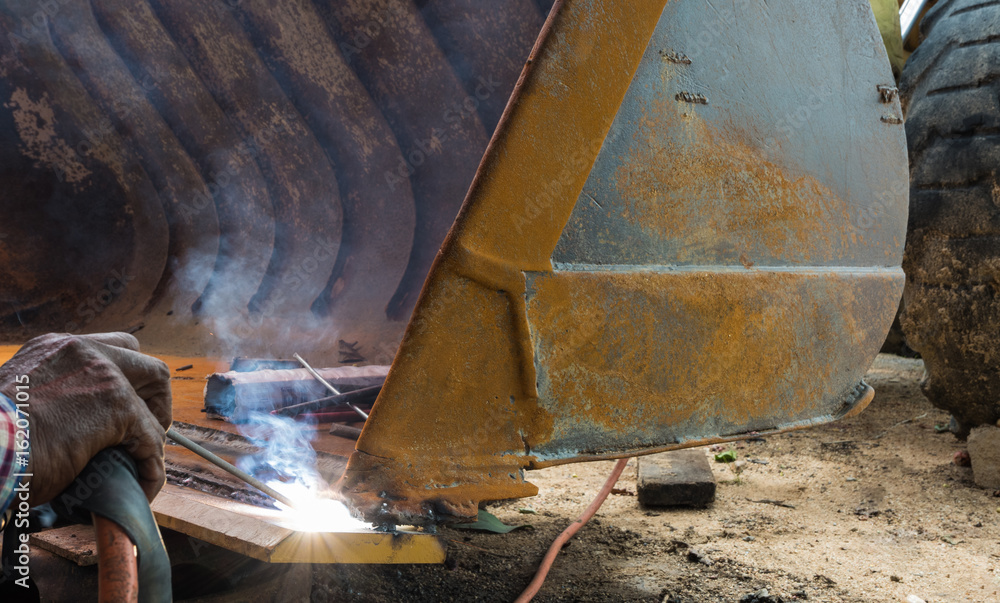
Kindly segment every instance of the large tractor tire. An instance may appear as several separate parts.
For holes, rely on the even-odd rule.
[[[927,373],[923,391],[935,406],[953,413],[953,430],[962,438],[975,426],[995,423],[1000,417],[1000,183],[1000,5],[973,0],[944,0],[929,11],[922,25],[924,41],[909,60],[901,81],[901,95],[908,110],[906,127],[911,167],[910,215],[904,263],[907,276],[902,324],[909,345],[924,357]]]
[[[428,270],[457,213],[546,14],[550,1],[508,0],[486,4],[457,0],[427,3],[410,0],[240,0],[93,0],[67,3],[0,2],[0,341],[16,343],[48,331],[134,330],[147,350],[188,354],[287,356],[298,350],[320,364],[391,361]]]

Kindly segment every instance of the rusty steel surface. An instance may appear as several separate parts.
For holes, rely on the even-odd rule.
[[[0,244],[0,341],[15,343],[49,331],[90,332],[144,327],[137,335],[145,349],[184,355],[248,355],[286,357],[296,350],[323,364],[391,361],[432,260],[458,212],[492,132],[544,18],[544,2],[521,0],[416,2],[412,0],[246,0],[90,0],[43,7],[37,3],[0,2],[0,155],[6,168],[0,176],[5,221]],[[353,344],[350,354],[338,354],[339,339]]]
[[[878,91],[894,81],[867,0],[821,4],[792,0],[764,3],[687,1],[632,3],[605,0],[557,1],[483,160],[465,203],[430,273],[390,373],[340,484],[346,497],[371,520],[418,523],[473,517],[480,501],[533,495],[524,470],[571,462],[628,456],[813,425],[858,412],[873,398],[862,378],[892,321],[904,281],[900,266],[905,229],[907,184],[905,146],[898,101]],[[832,27],[838,35],[817,39],[812,32]]]

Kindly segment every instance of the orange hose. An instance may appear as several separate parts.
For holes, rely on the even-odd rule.
[[[135,546],[129,537],[118,524],[109,519],[93,514],[99,560],[98,589],[99,593],[98,598],[99,603],[134,603],[138,601],[138,566]]]
[[[580,517],[569,526],[557,537],[548,550],[539,567],[532,581],[514,603],[528,603],[539,591],[555,559],[565,543],[590,520],[601,506],[608,496],[628,463],[629,458],[618,460],[602,489]]]

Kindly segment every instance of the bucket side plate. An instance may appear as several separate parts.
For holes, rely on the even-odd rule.
[[[341,483],[345,496],[370,519],[419,523],[475,515],[478,501],[533,495],[523,470],[568,462],[641,454],[816,424],[856,412],[871,400],[874,392],[861,380],[891,322],[904,283],[900,265],[906,218],[906,155],[898,101],[879,90],[893,81],[867,0],[820,4],[800,0],[703,2],[637,3],[592,0],[557,2],[501,121],[458,218],[429,276],[394,364]],[[831,29],[840,35],[817,37],[814,32]]]

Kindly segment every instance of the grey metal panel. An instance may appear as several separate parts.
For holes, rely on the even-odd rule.
[[[885,103],[878,86],[893,86],[893,76],[867,0],[820,2],[804,0],[717,0],[668,3],[622,106],[553,256],[557,269],[572,269],[571,264],[898,266],[901,260],[908,192],[905,149],[898,99]]]

